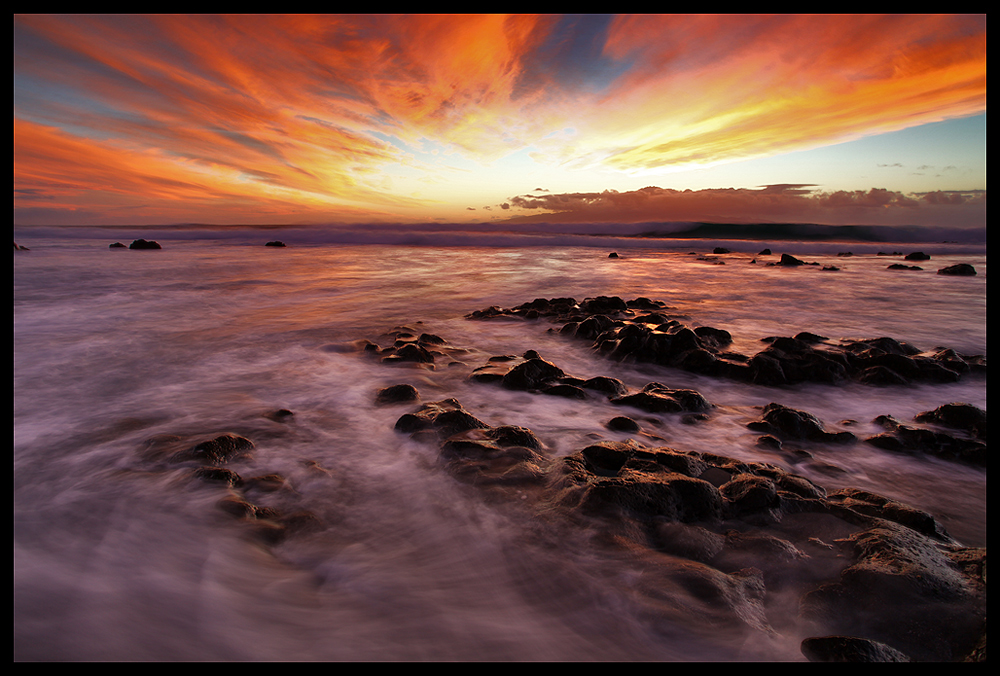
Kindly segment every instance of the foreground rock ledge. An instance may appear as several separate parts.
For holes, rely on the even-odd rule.
[[[648,447],[633,441],[599,441],[564,457],[554,457],[530,429],[514,425],[491,426],[465,410],[457,399],[426,403],[397,419],[396,431],[438,447],[441,466],[457,480],[476,488],[491,500],[534,511],[536,517],[564,529],[593,531],[596,555],[627,551],[631,560],[645,560],[644,575],[655,575],[660,589],[674,585],[697,593],[704,605],[686,621],[708,616],[720,631],[773,636],[803,626],[817,629],[815,637],[802,642],[802,654],[814,661],[940,661],[974,659],[985,642],[985,549],[961,547],[929,513],[870,492],[848,488],[830,492],[809,480],[769,464],[663,447]]]

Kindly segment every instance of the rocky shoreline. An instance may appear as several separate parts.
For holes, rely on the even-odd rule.
[[[831,490],[772,464],[668,447],[642,428],[641,415],[675,415],[681,424],[700,424],[713,414],[714,404],[698,392],[653,382],[634,392],[613,376],[578,378],[531,350],[519,355],[495,355],[470,371],[468,379],[478,385],[608,403],[606,429],[630,434],[625,441],[597,440],[567,455],[555,456],[533,431],[513,420],[494,426],[474,416],[456,397],[424,402],[417,387],[405,381],[372,393],[372,405],[382,409],[398,434],[435,448],[440,469],[500,510],[512,510],[558,533],[586,534],[595,555],[609,562],[627,561],[650,586],[637,602],[653,616],[685,621],[684,609],[671,601],[670,588],[694,594],[718,631],[740,636],[777,636],[793,627],[815,627],[818,633],[801,641],[801,654],[811,661],[985,661],[986,611],[986,549],[958,544],[930,513],[859,488]],[[748,383],[784,386],[806,382],[882,384],[943,383],[985,373],[985,357],[937,347],[927,352],[887,337],[835,341],[808,333],[765,339],[766,347],[752,357],[726,351],[732,339],[724,329],[687,326],[660,301],[600,297],[588,299],[538,299],[510,309],[494,307],[470,313],[468,320],[515,319],[551,321],[554,333],[589,342],[593,350],[615,362],[647,362]],[[255,449],[252,439],[232,434],[207,435],[199,441],[190,435],[152,439],[143,452],[147,461],[191,467],[191,478],[220,485],[219,507],[248,525],[262,541],[275,546],[288,537],[326,528],[319,518],[297,505],[282,476],[267,473],[244,479],[232,468]],[[810,444],[869,444],[891,452],[925,454],[986,469],[985,412],[969,404],[949,403],[905,423],[883,415],[875,420],[886,431],[864,440],[849,431],[832,431],[811,413],[772,402],[747,424],[762,448],[779,448],[790,441],[807,452]],[[390,346],[364,339],[356,344],[360,353],[383,364],[430,368],[465,362],[471,351],[436,335],[398,327],[387,334]],[[270,425],[285,426],[295,415],[285,409],[266,414]]]

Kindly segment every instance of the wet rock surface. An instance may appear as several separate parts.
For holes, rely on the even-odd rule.
[[[610,374],[582,379],[534,351],[486,357],[431,334],[399,326],[375,341],[360,341],[355,350],[385,365],[434,370],[459,360],[471,368],[463,381],[475,389],[495,387],[541,397],[578,399],[607,412],[605,427],[611,437],[560,451],[504,411],[470,412],[456,396],[423,402],[416,386],[403,382],[374,390],[370,395],[398,436],[432,452],[433,466],[493,509],[525,516],[538,529],[549,528],[555,548],[586,541],[589,559],[633,577],[629,592],[644,613],[682,623],[697,603],[696,619],[740,641],[803,634],[800,653],[811,661],[952,661],[985,659],[985,548],[963,547],[931,513],[861,488],[829,488],[770,462],[731,458],[721,443],[718,453],[678,449],[642,429],[649,419],[696,424],[717,414],[717,406],[696,391],[653,381],[635,391]],[[660,301],[598,297],[578,303],[572,299],[540,299],[511,310],[495,307],[469,314],[469,319],[553,319],[570,338],[581,334],[616,361],[651,358],[676,368],[724,363],[765,374],[769,370],[831,384],[857,378],[857,360],[882,359],[877,366],[916,378],[921,358],[958,376],[958,362],[973,372],[973,361],[942,348],[930,354],[889,338],[844,341],[839,345],[811,332],[765,339],[766,348],[753,358],[727,354],[731,336],[721,328],[685,326]],[[190,472],[191,479],[219,493],[217,509],[243,525],[259,543],[275,547],[295,536],[329,527],[300,502],[293,485],[278,472],[239,470],[257,451],[250,435],[227,433],[194,438],[187,434],[152,441],[145,457]],[[985,412],[958,402],[918,414],[912,426],[883,415],[881,423],[899,446],[985,466]],[[833,448],[878,441],[829,426],[807,411],[774,402],[748,412],[746,428],[757,433],[761,453],[786,452],[785,446]],[[293,423],[294,414],[282,408],[263,417],[283,430]]]
[[[832,491],[771,464],[626,441],[603,440],[558,457],[529,429],[515,425],[490,426],[473,416],[455,398],[423,405],[397,419],[395,430],[437,448],[440,465],[458,481],[480,490],[492,502],[529,510],[562,529],[594,532],[595,555],[646,552],[671,583],[702,591],[706,602],[746,631],[777,635],[788,612],[807,625],[854,633],[811,637],[802,642],[802,654],[812,661],[904,661],[965,659],[985,635],[985,549],[961,547],[930,514],[860,488]],[[797,419],[794,429],[806,438],[815,433],[818,421]]]
[[[834,383],[854,382],[878,386],[931,382],[955,382],[965,375],[986,373],[986,358],[981,355],[963,355],[947,348],[938,347],[927,351],[889,337],[829,339],[805,332],[789,337],[776,336],[762,339],[767,345],[755,355],[744,355],[728,351],[732,336],[724,329],[703,326],[691,327],[684,323],[684,317],[672,317],[665,303],[644,298],[629,300],[602,296],[577,302],[574,298],[539,299],[511,308],[492,307],[472,312],[467,318],[480,320],[500,318],[547,319],[561,326],[558,334],[590,342],[593,349],[613,361],[657,364],[711,376],[770,386],[794,385],[807,382]]]

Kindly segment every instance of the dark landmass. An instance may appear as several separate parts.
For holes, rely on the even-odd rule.
[[[670,227],[656,228],[654,223],[651,229],[631,236],[637,238],[764,240],[826,241],[886,242],[895,241],[936,241],[946,238],[952,240],[960,234],[963,241],[985,241],[985,231],[971,230],[957,231],[914,226],[844,225],[829,225],[809,223],[716,223],[700,222],[680,229]]]

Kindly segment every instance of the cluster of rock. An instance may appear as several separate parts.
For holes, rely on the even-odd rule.
[[[912,382],[954,382],[968,372],[985,372],[986,358],[980,355],[962,355],[945,347],[924,351],[888,337],[844,340],[833,343],[826,337],[804,332],[791,337],[770,337],[762,339],[769,345],[752,357],[727,350],[733,339],[727,331],[707,326],[691,327],[665,312],[669,309],[664,303],[643,298],[626,301],[618,297],[597,297],[578,302],[571,298],[537,299],[513,308],[490,307],[470,314],[469,319],[489,319],[498,317],[547,318],[561,325],[560,334],[590,341],[594,350],[615,361],[652,363],[711,376],[770,386],[791,385],[806,382],[838,383],[857,382],[874,385],[906,384]]]
[[[645,551],[711,605],[717,604],[731,623],[773,635],[768,609],[780,598],[796,597],[796,621],[845,634],[807,638],[800,647],[805,656],[816,661],[959,660],[985,649],[985,548],[964,548],[953,542],[945,530],[929,513],[869,492],[850,488],[829,492],[812,481],[767,463],[742,461],[715,454],[646,446],[634,441],[598,441],[564,457],[553,457],[532,430],[514,425],[491,426],[470,413],[455,398],[424,404],[396,419],[395,430],[420,441],[435,444],[443,467],[460,481],[487,492],[491,498],[534,509],[546,519],[557,519],[562,527],[595,529],[606,547]],[[763,421],[774,432],[828,441],[820,423],[799,412],[774,405],[765,408]]]
[[[812,481],[771,464],[639,443],[661,438],[643,431],[636,419],[615,411],[617,407],[657,416],[676,414],[681,422],[699,423],[715,409],[699,392],[652,383],[634,392],[610,375],[579,379],[530,349],[521,355],[494,355],[468,373],[470,382],[537,394],[609,403],[607,429],[636,435],[625,441],[602,440],[556,458],[532,430],[515,424],[489,425],[452,398],[423,404],[415,387],[405,383],[378,390],[374,402],[381,406],[417,406],[396,419],[395,431],[436,447],[441,466],[457,480],[502,503],[533,509],[537,518],[558,519],[561,527],[596,529],[601,546],[647,552],[661,569],[721,608],[718,621],[773,635],[775,613],[790,612],[801,624],[837,634],[812,636],[801,643],[802,654],[815,661],[985,660],[985,548],[960,547],[929,512],[854,487],[829,492]],[[762,353],[749,358],[725,352],[732,336],[719,328],[687,326],[667,313],[667,305],[644,298],[597,297],[578,302],[571,298],[538,299],[513,308],[492,307],[470,313],[468,319],[547,318],[563,325],[554,331],[593,342],[594,349],[618,361],[644,361],[764,383],[952,381],[968,372],[985,370],[985,360],[942,349],[926,353],[889,338],[844,341],[832,346],[824,337],[801,333],[792,338],[771,338]],[[887,430],[864,440],[848,431],[830,429],[808,412],[771,402],[745,427],[759,433],[758,445],[773,450],[791,443],[807,456],[810,444],[839,445],[865,442],[892,452],[928,454],[985,468],[985,412],[967,404],[949,404],[918,415],[910,425],[882,415],[872,421]],[[465,358],[473,351],[456,348],[439,336],[398,327],[389,333],[391,347],[365,342],[363,350],[387,363],[411,362],[419,366]],[[795,597],[794,607],[779,608],[788,597]]]
[[[271,545],[278,544],[291,534],[315,531],[323,527],[322,521],[313,513],[295,505],[295,494],[285,477],[277,473],[256,473],[248,477],[242,476],[233,466],[239,467],[239,462],[251,460],[256,446],[252,440],[240,434],[224,433],[204,438],[188,435],[160,435],[148,440],[141,452],[142,457],[152,466],[160,464],[173,468],[184,467],[189,469],[191,479],[214,487],[221,493],[216,505],[221,511],[238,519],[258,541]],[[269,413],[266,417],[277,423],[286,423],[292,419],[293,413],[285,408]],[[265,501],[277,503],[281,506],[260,504]]]
[[[133,241],[127,248],[132,250],[155,250],[162,249],[161,245],[157,242],[153,240],[148,240],[140,238]],[[109,245],[109,248],[115,249],[120,248],[126,248],[124,244],[120,242],[115,242]]]

